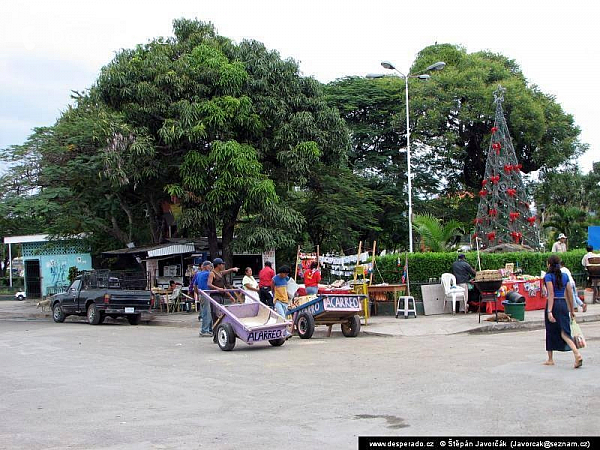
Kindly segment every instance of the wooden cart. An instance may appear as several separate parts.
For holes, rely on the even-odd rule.
[[[356,337],[359,333],[361,324],[359,313],[362,309],[362,302],[365,297],[364,295],[343,294],[341,295],[326,295],[309,296],[306,302],[298,304],[291,304],[287,314],[292,316],[292,321],[297,332],[300,338],[305,339],[311,338],[317,325],[325,325],[329,326],[328,337],[331,333],[331,329],[334,324],[340,324],[342,332],[346,337]]]

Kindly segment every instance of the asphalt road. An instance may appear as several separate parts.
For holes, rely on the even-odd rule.
[[[308,342],[294,338],[278,349],[262,344],[250,347],[239,340],[233,352],[222,352],[209,338],[199,338],[191,329],[110,324],[95,327],[82,323],[55,324],[44,320],[0,320],[0,448],[31,449],[75,448],[138,449],[356,449],[358,435],[594,435],[600,430],[600,375],[600,323],[581,325],[588,342],[583,368],[574,371],[572,354],[558,353],[555,367],[544,366],[544,331],[492,334],[394,338],[367,336],[346,339],[338,332],[328,339],[321,330]]]

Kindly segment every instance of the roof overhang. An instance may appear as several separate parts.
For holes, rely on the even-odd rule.
[[[33,235],[13,236],[4,237],[4,244],[17,244],[39,242],[47,242],[52,240],[50,235],[46,234],[37,234]],[[61,237],[57,238],[58,240],[79,239],[86,237],[85,233],[67,237]]]

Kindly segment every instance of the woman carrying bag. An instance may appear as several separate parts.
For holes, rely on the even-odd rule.
[[[574,368],[582,367],[583,359],[576,346],[571,335],[570,322],[574,315],[572,292],[568,277],[565,273],[561,272],[561,261],[558,255],[553,255],[548,258],[548,270],[544,278],[548,295],[547,307],[545,311],[546,341],[546,348],[548,355],[548,359],[543,365],[554,365],[553,355],[553,351],[572,351],[575,359]]]

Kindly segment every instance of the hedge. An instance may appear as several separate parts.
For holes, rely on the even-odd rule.
[[[451,272],[452,263],[457,260],[457,254],[453,252],[439,253],[428,252],[408,254],[408,262],[409,278],[411,283],[426,283],[431,278],[439,279],[442,273]],[[521,268],[524,274],[539,275],[542,270],[546,270],[546,261],[552,253],[526,252],[516,252],[512,253],[480,253],[482,271],[503,268],[508,263],[513,263]],[[405,253],[387,255],[376,258],[376,268],[373,278],[373,283],[381,283],[398,284],[401,280],[405,257]],[[565,264],[574,274],[582,272],[581,260],[586,251],[582,250],[573,250],[559,255]],[[465,253],[467,260],[475,270],[478,270],[477,257],[477,252]]]

